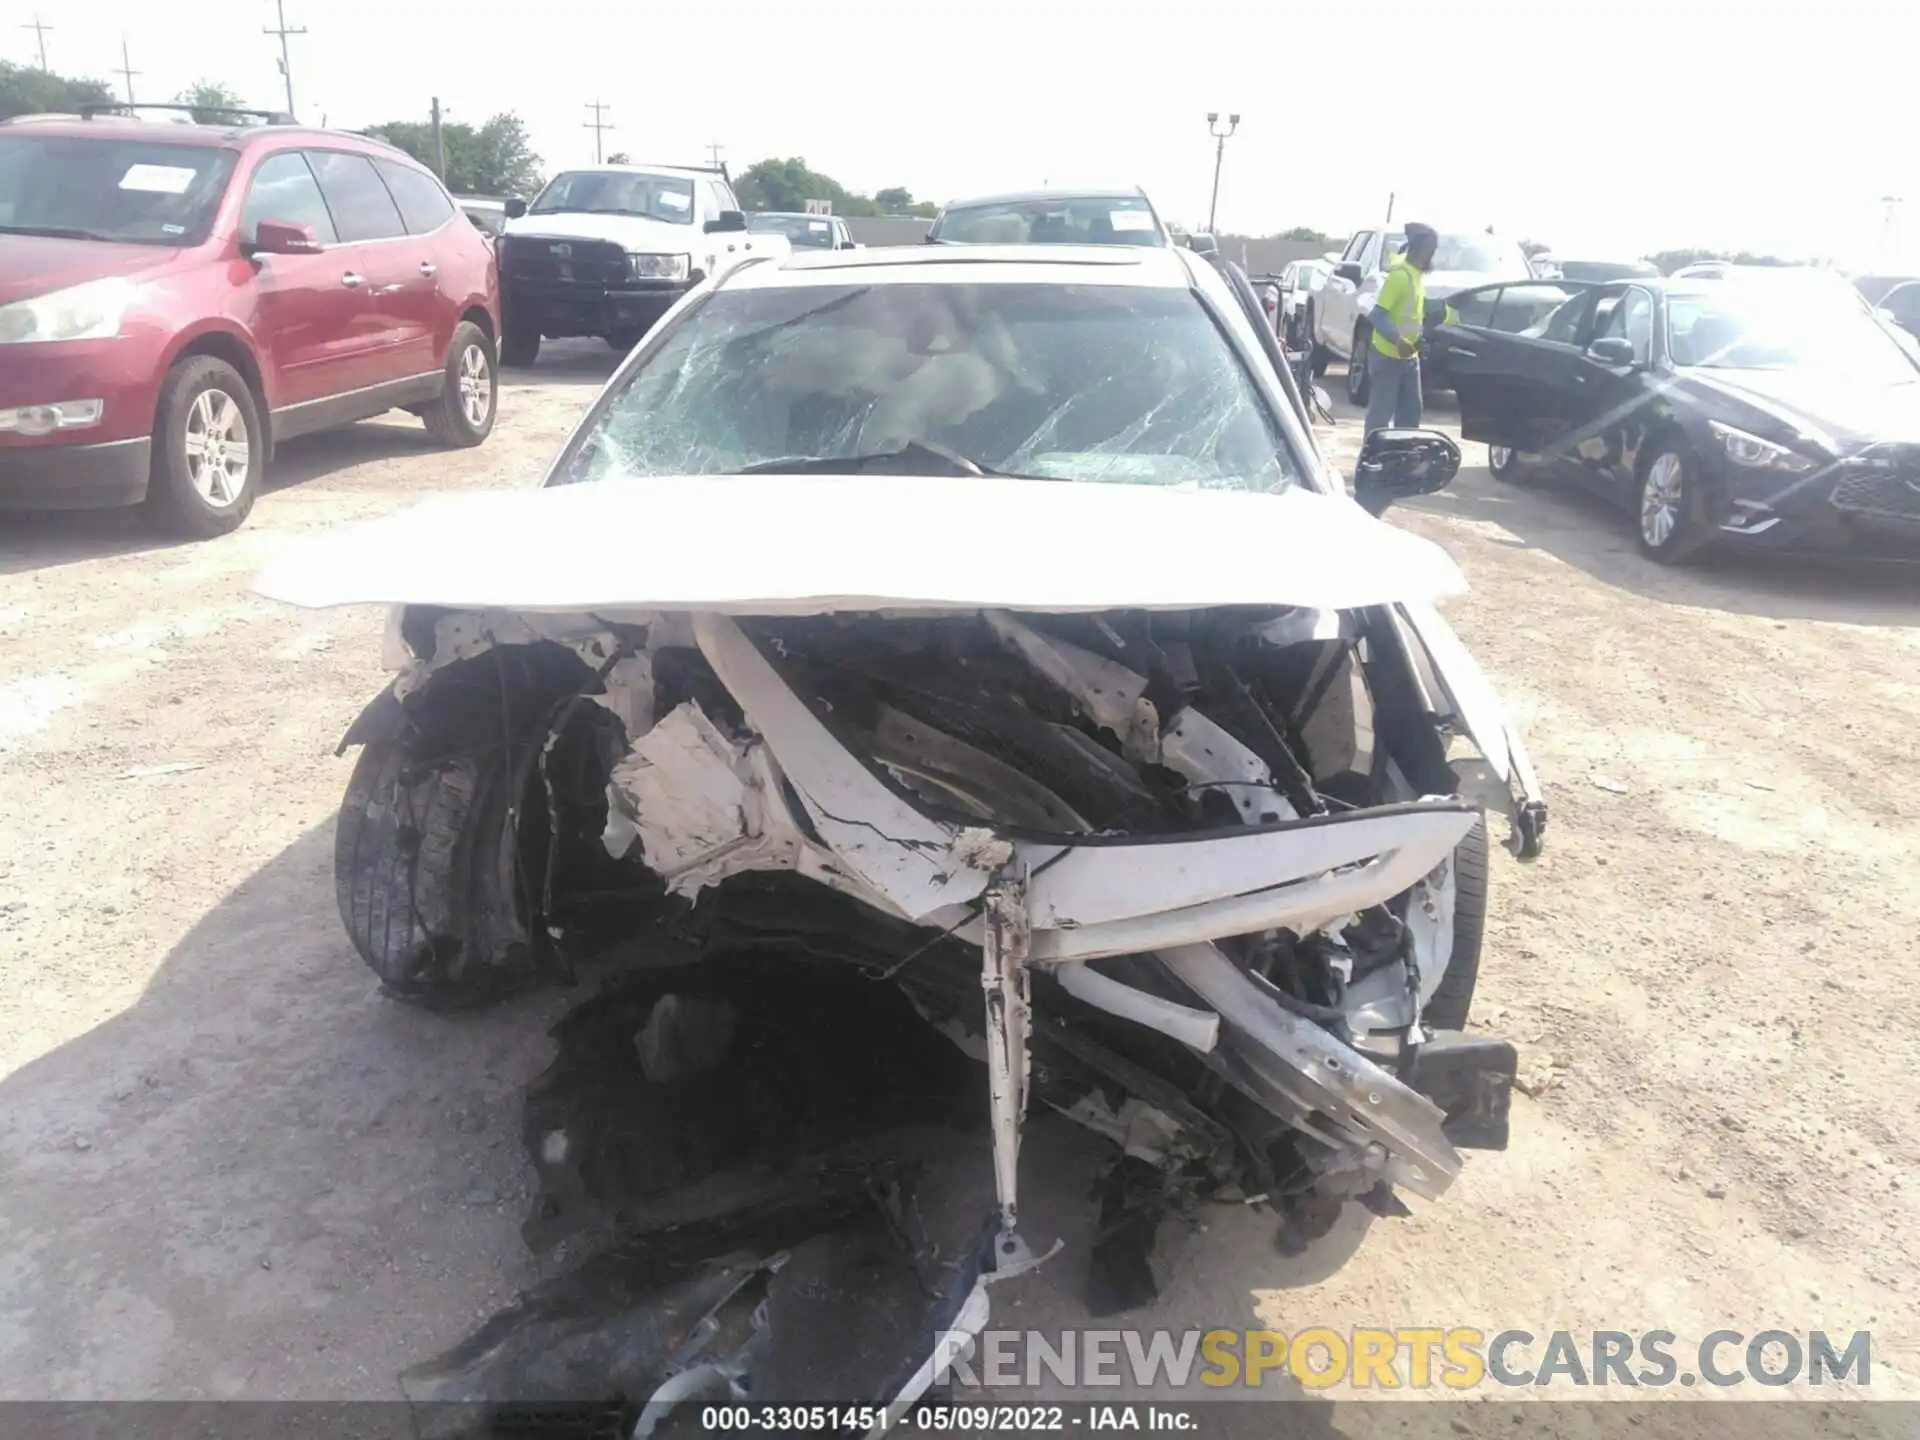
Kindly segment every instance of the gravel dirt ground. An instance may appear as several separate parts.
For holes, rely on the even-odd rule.
[[[517,1232],[531,1191],[519,1148],[518,1093],[549,1057],[548,1027],[577,997],[551,993],[477,1016],[430,1017],[382,1000],[341,933],[331,892],[331,828],[350,762],[332,755],[338,736],[379,685],[379,615],[363,609],[305,614],[252,597],[247,583],[276,548],[324,527],[401,508],[428,491],[530,484],[613,363],[603,348],[557,345],[536,371],[508,375],[496,436],[476,452],[439,453],[405,416],[294,444],[245,530],[211,544],[156,544],[126,515],[6,518],[0,546],[0,1398],[397,1398],[396,1372],[457,1341],[536,1274]],[[1234,1209],[1162,1238],[1160,1311],[1129,1323],[1218,1326],[1476,1325],[1488,1330],[1672,1329],[1687,1343],[1714,1329],[1874,1332],[1873,1395],[1920,1391],[1919,1032],[1905,1006],[1920,967],[1920,767],[1912,759],[1920,686],[1920,585],[1906,575],[1848,567],[1717,563],[1665,573],[1637,556],[1624,518],[1576,494],[1494,486],[1472,445],[1457,486],[1395,517],[1454,553],[1474,587],[1448,610],[1519,716],[1553,806],[1547,855],[1529,868],[1500,855],[1476,1022],[1521,1042],[1524,1084],[1509,1152],[1473,1155],[1452,1193],[1403,1220],[1349,1225],[1307,1262],[1280,1258],[1260,1216]],[[1070,1324],[1078,1266],[1062,1260],[1028,1278],[1009,1322]],[[1331,434],[1343,468],[1359,436],[1350,414]],[[1049,1203],[1069,1221],[1085,1206],[1069,1184]]]

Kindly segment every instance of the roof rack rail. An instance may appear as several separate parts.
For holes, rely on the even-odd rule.
[[[294,125],[298,123],[290,113],[245,107],[167,102],[86,103],[78,107],[78,114],[84,121],[103,116],[138,118],[133,112],[144,110],[161,110],[195,116],[202,114],[253,118],[270,125]]]
[[[731,178],[727,164],[723,161],[716,165],[692,165],[663,162],[629,161],[623,163],[633,168],[654,168],[686,171],[696,173],[717,174],[731,183]]]

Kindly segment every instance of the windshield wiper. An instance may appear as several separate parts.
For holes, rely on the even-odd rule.
[[[80,228],[25,225],[0,225],[0,233],[18,234],[40,237],[100,241],[107,241],[113,238]]]
[[[988,468],[967,457],[928,441],[914,440],[895,451],[831,457],[786,457],[745,467],[737,474],[860,474],[877,472],[904,475],[954,475],[1031,480],[1063,480],[1062,476],[1024,474]]]

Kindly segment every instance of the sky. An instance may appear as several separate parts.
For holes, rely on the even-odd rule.
[[[865,0],[477,3],[473,0],[287,0],[297,114],[348,128],[426,116],[436,93],[450,119],[476,123],[509,108],[524,118],[548,172],[593,160],[587,101],[608,105],[606,148],[643,160],[696,163],[713,143],[736,169],[768,155],[798,155],[856,192],[900,184],[927,200],[1037,185],[1141,183],[1165,216],[1197,228],[1206,223],[1216,153],[1205,115],[1241,114],[1221,167],[1218,229],[1260,235],[1303,223],[1336,235],[1393,216],[1542,240],[1563,257],[1616,255],[1695,245],[1834,259],[1849,266],[1920,265],[1920,152],[1912,142],[1911,93],[1900,63],[1920,42],[1920,6],[1840,0],[1752,5],[1713,0],[1374,1],[1317,5],[1057,0]],[[202,77],[224,81],[254,105],[283,105],[274,0],[41,0],[50,68],[112,80],[126,39],[138,98],[165,99]],[[0,56],[36,61],[33,1],[0,5]]]

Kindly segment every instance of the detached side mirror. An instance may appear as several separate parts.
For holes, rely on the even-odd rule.
[[[1363,276],[1360,264],[1353,262],[1345,262],[1336,266],[1333,272],[1335,277],[1357,286],[1362,282]]]
[[[737,210],[723,210],[713,219],[706,222],[703,228],[706,233],[734,233],[747,231],[748,227],[745,213]]]
[[[1635,363],[1634,347],[1630,340],[1619,336],[1604,336],[1596,339],[1589,345],[1587,353],[1590,358],[1603,365],[1613,367],[1630,366]]]
[[[1449,437],[1437,431],[1424,429],[1380,429],[1366,436],[1356,467],[1354,498],[1368,513],[1378,517],[1395,501],[1433,493],[1445,488],[1457,474],[1461,463],[1461,450]]]
[[[516,219],[524,217],[528,212],[528,205],[524,199],[516,198],[509,198],[504,203],[504,213],[507,219]]]
[[[262,220],[257,223],[255,238],[251,246],[252,253],[260,254],[305,255],[321,253],[323,248],[311,227],[303,224],[272,220]]]

